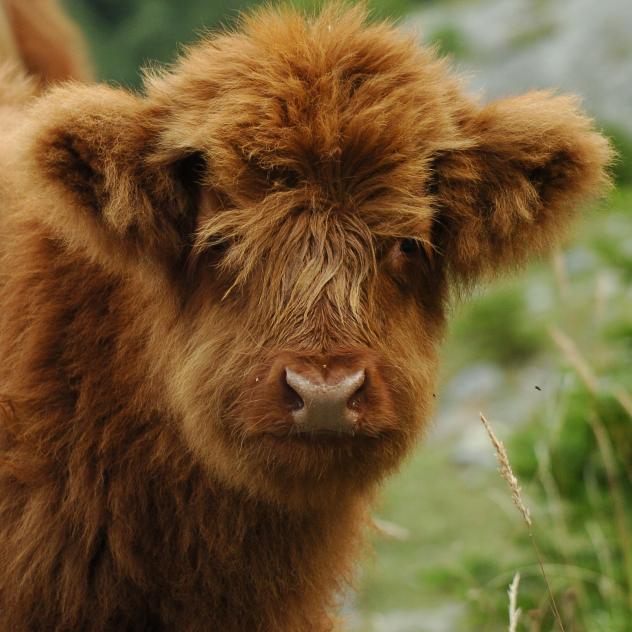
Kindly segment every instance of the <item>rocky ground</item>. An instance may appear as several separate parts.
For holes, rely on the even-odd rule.
[[[471,76],[470,86],[490,98],[536,89],[550,88],[579,94],[588,109],[603,122],[617,124],[632,132],[632,1],[628,0],[477,0],[465,2],[439,2],[431,8],[410,17],[407,24],[420,31],[424,39],[437,38],[447,44],[447,49],[455,55],[458,66]]]

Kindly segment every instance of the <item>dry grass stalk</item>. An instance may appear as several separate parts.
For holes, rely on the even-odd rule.
[[[589,421],[593,430],[606,471],[609,488],[613,501],[616,527],[623,552],[627,579],[629,605],[632,610],[632,540],[628,531],[624,500],[621,493],[615,456],[610,439],[600,419],[594,414],[590,416]],[[598,393],[598,379],[595,373],[583,357],[572,339],[557,328],[551,328],[550,333],[555,343],[562,351],[571,365],[579,375],[587,389],[594,395]],[[615,387],[610,391],[612,395],[632,419],[632,397],[620,387]]]
[[[596,554],[599,561],[599,567],[604,575],[609,578],[616,578],[615,565],[610,545],[602,528],[598,521],[586,522],[586,531],[591,541],[592,547]],[[600,581],[597,586],[605,602],[607,602],[612,591],[612,587]]]
[[[541,573],[545,582],[553,613],[556,621],[561,631],[565,632],[565,628],[561,617],[546,573],[544,567],[543,558],[534,536],[533,529],[533,525],[530,513],[522,498],[521,491],[517,478],[513,472],[504,444],[496,436],[489,422],[481,411],[480,418],[488,434],[495,449],[499,465],[499,472],[505,480],[510,488],[514,505],[518,508],[522,515],[528,530],[528,533],[537,558]]]
[[[557,327],[551,327],[549,330],[551,337],[556,345],[562,352],[569,363],[577,373],[586,387],[592,394],[596,394],[599,389],[599,380],[595,372],[585,359],[572,339]],[[620,387],[615,387],[610,392],[620,405],[628,414],[632,419],[632,397]]]
[[[598,275],[595,288],[595,296],[594,319],[595,323],[602,323],[604,319],[607,310],[608,296],[608,285],[609,287],[608,277],[604,272]]]
[[[632,397],[624,390],[620,387],[615,387],[612,391],[613,395],[628,414],[632,419]]]
[[[520,578],[520,574],[518,571],[514,577],[512,582],[509,587],[508,591],[509,599],[509,632],[517,632],[517,628],[521,613],[521,609],[517,607],[517,600]]]
[[[628,600],[630,609],[632,612],[632,542],[628,528],[624,498],[621,490],[616,459],[610,438],[602,422],[595,414],[590,414],[589,420],[598,445],[599,451],[605,468],[609,488],[613,503],[615,523],[621,548],[623,552],[628,588]]]
[[[521,491],[517,478],[514,474],[504,445],[496,436],[490,424],[483,414],[480,412],[480,418],[491,440],[496,452],[499,464],[499,472],[507,483],[511,490],[513,503],[520,511],[529,529],[533,526],[529,511],[522,500]]]
[[[404,527],[389,521],[373,516],[372,520],[374,529],[382,536],[387,539],[401,541],[405,541],[410,539],[410,531]]]
[[[551,337],[556,345],[562,352],[568,361],[578,374],[589,391],[594,394],[598,391],[599,383],[598,377],[583,357],[573,340],[558,328],[553,326],[549,330]]]
[[[554,274],[560,297],[562,300],[566,300],[569,295],[569,283],[563,254],[559,251],[557,251],[553,254],[552,263]]]

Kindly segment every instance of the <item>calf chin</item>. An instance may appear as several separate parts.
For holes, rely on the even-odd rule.
[[[357,496],[370,492],[383,478],[397,467],[418,436],[424,418],[417,400],[408,397],[407,406],[399,414],[389,400],[376,404],[370,412],[363,411],[353,432],[341,431],[337,428],[339,421],[325,417],[327,424],[335,428],[317,431],[303,429],[287,410],[281,415],[277,406],[256,400],[253,393],[253,399],[215,422],[205,419],[206,433],[200,433],[198,422],[185,420],[185,434],[194,451],[207,466],[212,476],[238,490],[244,490],[277,504],[301,510],[310,507],[323,507],[334,498]],[[376,398],[374,394],[366,396]]]

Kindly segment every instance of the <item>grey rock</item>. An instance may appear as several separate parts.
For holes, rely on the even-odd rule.
[[[408,19],[408,24],[428,39],[437,31],[448,28],[457,33],[468,53],[467,58],[457,65],[471,77],[471,88],[491,98],[520,93],[532,89],[552,89],[579,94],[585,107],[602,122],[615,123],[632,134],[632,2],[627,0],[478,0],[470,3],[442,3],[414,14]]]

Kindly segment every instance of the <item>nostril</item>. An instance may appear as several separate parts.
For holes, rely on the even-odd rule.
[[[305,406],[304,401],[294,388],[289,384],[287,369],[281,373],[281,386],[283,393],[283,398],[287,406],[293,411],[301,410]]]
[[[348,400],[347,405],[349,408],[356,411],[360,409],[366,397],[366,375],[364,370],[361,370],[352,376],[352,388],[355,387],[356,389]]]

